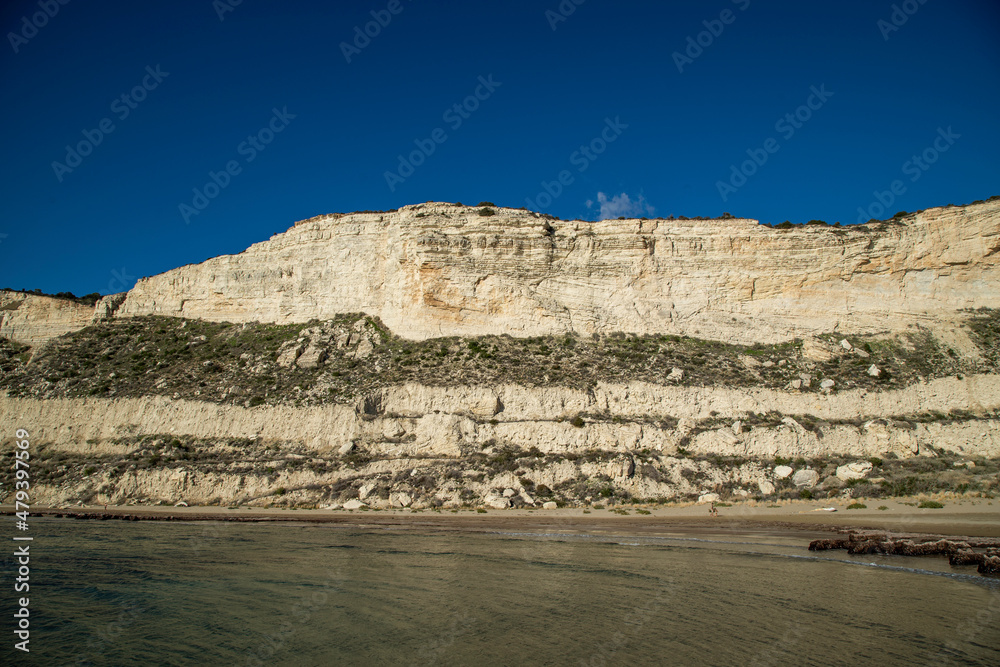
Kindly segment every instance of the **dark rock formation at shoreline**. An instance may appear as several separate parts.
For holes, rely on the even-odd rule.
[[[848,530],[846,538],[822,539],[812,541],[809,546],[809,551],[818,551],[836,549],[846,549],[849,554],[856,555],[872,554],[914,556],[948,556],[950,566],[977,565],[978,572],[983,575],[1000,576],[1000,538],[950,538],[934,535],[896,534],[880,531],[864,531]]]

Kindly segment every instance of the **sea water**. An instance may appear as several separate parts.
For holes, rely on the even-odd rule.
[[[803,534],[759,531],[642,534],[533,533],[505,529],[468,531],[286,523],[80,521],[36,518],[32,524],[30,600],[31,620],[30,655],[15,650],[11,613],[5,613],[2,664],[92,665],[1000,665],[1000,582],[978,576],[973,569],[951,569],[943,558],[853,557],[843,552],[809,552]],[[11,589],[16,566],[9,555],[3,561],[4,580]],[[5,592],[6,610],[13,609],[14,593]]]

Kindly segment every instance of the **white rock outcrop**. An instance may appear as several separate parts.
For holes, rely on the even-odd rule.
[[[857,479],[864,479],[870,473],[874,465],[870,462],[864,462],[856,462],[844,465],[838,467],[835,474],[837,478],[845,482]]]

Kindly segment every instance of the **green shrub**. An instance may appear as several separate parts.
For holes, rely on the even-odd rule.
[[[922,508],[939,509],[945,506],[937,501],[925,500],[919,503],[918,508]]]
[[[487,513],[487,510],[482,508],[477,508],[477,513],[483,513],[483,514]]]
[[[286,490],[285,487],[279,487],[275,490],[274,494],[279,496],[284,495],[286,494]]]
[[[806,500],[813,499],[814,496],[811,490],[807,489],[803,489],[799,491],[799,497]]]
[[[867,509],[867,505],[866,505],[862,503],[856,502],[849,505],[845,508],[849,510],[854,509]]]
[[[494,216],[495,214],[494,209],[487,207],[483,207],[478,209],[478,216]]]
[[[877,509],[881,511],[884,511],[889,509],[887,506],[883,505],[882,505],[877,508]]]
[[[570,420],[570,424],[576,427],[580,428],[584,427],[585,423],[584,419],[579,415],[577,415]]]

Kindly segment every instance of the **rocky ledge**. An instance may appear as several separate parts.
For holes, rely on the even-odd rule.
[[[809,546],[810,551],[845,549],[849,554],[860,555],[870,554],[916,556],[947,556],[952,567],[976,565],[979,574],[1000,577],[1000,538],[986,538],[948,537],[932,535],[898,534],[880,531],[847,530],[844,538],[814,540]]]

